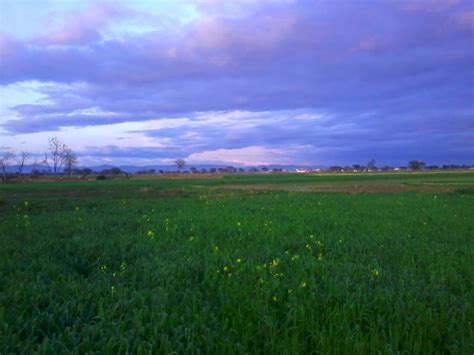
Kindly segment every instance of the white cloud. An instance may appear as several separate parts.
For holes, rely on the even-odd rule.
[[[196,164],[203,163],[221,163],[225,162],[240,165],[250,166],[255,165],[282,164],[290,164],[295,163],[294,159],[289,156],[291,149],[285,149],[269,148],[261,146],[250,146],[245,148],[235,149],[220,149],[212,151],[207,151],[191,154],[188,158],[189,161]]]

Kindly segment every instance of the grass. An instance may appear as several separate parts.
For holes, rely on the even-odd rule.
[[[0,353],[62,352],[91,353],[161,352],[222,353],[437,353],[471,354],[474,347],[474,275],[471,264],[474,259],[474,196],[470,187],[457,192],[348,194],[263,190],[250,194],[237,190],[221,190],[216,187],[230,183],[301,183],[320,178],[347,181],[355,177],[337,176],[268,175],[263,177],[246,176],[199,180],[108,181],[84,183],[1,185],[0,206]],[[457,175],[383,176],[386,181],[403,180],[472,181],[472,174]]]

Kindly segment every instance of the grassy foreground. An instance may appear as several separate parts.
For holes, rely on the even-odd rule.
[[[228,353],[442,353],[471,354],[474,348],[474,195],[471,188],[456,192],[422,192],[361,194],[300,192],[263,190],[249,194],[244,191],[211,189],[224,181],[208,179],[201,181],[108,181],[83,185],[79,183],[10,185],[0,188],[0,353],[62,353],[70,351],[81,353],[149,353],[153,352]],[[308,177],[287,177],[277,183],[297,183]],[[472,174],[458,176],[461,182],[472,181]],[[441,185],[446,176],[428,177]],[[244,177],[254,184],[259,184],[258,178]]]

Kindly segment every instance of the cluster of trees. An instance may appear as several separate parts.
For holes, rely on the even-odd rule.
[[[23,151],[17,156],[13,153],[8,151],[4,151],[0,156],[1,181],[6,183],[7,177],[7,169],[11,164],[16,163],[17,165],[17,174],[22,176],[25,165],[27,161],[32,155],[27,151]]]
[[[403,167],[399,168],[395,168],[390,166],[377,167],[376,162],[373,158],[365,165],[358,164],[354,164],[351,166],[332,166],[328,168],[328,171],[335,172],[349,171],[358,172],[384,171],[389,171],[397,169],[400,170],[406,170],[407,168]],[[414,171],[421,170],[425,168],[425,163],[420,161],[413,160],[408,163],[408,169],[409,169]]]
[[[52,137],[48,139],[48,145],[44,155],[44,159],[39,163],[44,166],[49,174],[57,175],[61,173],[69,176],[70,177],[78,160],[76,154],[65,144],[58,137]],[[2,182],[6,182],[7,178],[7,168],[16,162],[17,174],[21,176],[25,166],[32,155],[29,151],[23,151],[17,156],[13,153],[9,151],[5,151],[0,156],[0,168],[2,172]],[[40,169],[33,168],[32,173],[40,173]],[[34,166],[38,166],[38,162],[35,157]]]
[[[227,167],[211,168],[208,169],[204,168],[199,169],[195,167],[189,167],[189,171],[194,174],[199,173],[245,173],[246,171],[244,168],[231,166],[225,166]],[[260,171],[257,167],[252,167],[247,170],[247,172],[269,172],[270,170],[266,167],[262,167]],[[183,159],[180,159],[175,162],[179,173],[183,169],[186,164]],[[274,168],[270,171],[277,172],[281,172],[284,170],[280,168]],[[158,172],[163,173],[162,169]]]

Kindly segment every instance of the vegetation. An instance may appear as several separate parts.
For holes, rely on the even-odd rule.
[[[120,180],[0,185],[0,196],[0,348],[2,353],[124,352],[261,353],[471,353],[474,346],[474,274],[471,269],[474,256],[474,173],[405,173],[343,176],[339,175],[229,175],[222,178],[192,179]],[[458,185],[460,191],[362,194],[293,192],[284,190],[296,185],[331,183],[352,185],[360,183]],[[266,184],[274,187],[251,193],[245,186]],[[225,187],[244,186],[241,190]]]
[[[412,170],[420,170],[424,168],[425,164],[426,163],[415,160],[413,160],[409,162],[409,168]]]
[[[175,163],[177,167],[178,171],[179,173],[183,167],[184,169],[184,167],[186,164],[185,160],[180,158],[181,159],[176,160]]]

